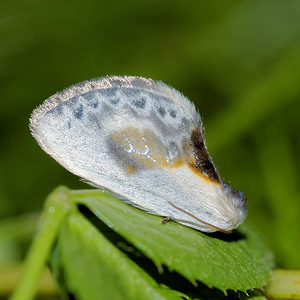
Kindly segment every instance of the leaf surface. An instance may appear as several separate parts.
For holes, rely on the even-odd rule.
[[[164,265],[180,274],[192,282],[199,281],[210,287],[214,287],[224,291],[228,289],[244,291],[255,288],[262,288],[270,276],[270,270],[273,265],[272,256],[258,235],[246,224],[240,225],[239,230],[229,235],[221,234],[205,234],[174,222],[162,223],[162,218],[148,214],[102,192],[103,191],[75,191],[71,192],[72,201],[86,206],[102,221],[142,252],[158,266]]]
[[[156,283],[152,278],[133,262],[121,251],[117,248],[83,216],[77,212],[73,212],[65,221],[60,232],[56,249],[55,249],[52,261],[56,275],[62,270],[60,280],[62,285],[66,284],[67,293],[75,295],[76,299],[86,300],[95,299],[118,299],[122,300],[131,299],[182,299],[181,296],[186,296],[179,292],[171,290],[164,286]]]

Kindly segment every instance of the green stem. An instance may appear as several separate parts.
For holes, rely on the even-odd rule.
[[[267,286],[267,294],[270,299],[300,299],[300,270],[288,270],[278,269],[273,271],[272,277]]]
[[[48,197],[46,201],[44,210],[37,233],[29,250],[25,264],[22,276],[18,285],[11,297],[10,300],[28,300],[33,299],[40,276],[45,266],[58,231],[63,220],[70,208],[69,191],[66,187],[59,187],[52,192]]]

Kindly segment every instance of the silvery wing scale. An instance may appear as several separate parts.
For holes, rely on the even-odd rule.
[[[247,213],[247,201],[243,194],[222,181],[206,149],[201,121],[193,104],[179,92],[163,83],[139,77],[127,76],[114,76],[95,79],[74,85],[50,97],[40,106],[33,111],[30,121],[31,132],[42,148],[66,169],[98,187],[108,189],[123,200],[152,214],[163,216],[190,227],[206,232],[222,231],[229,232],[243,222]]]

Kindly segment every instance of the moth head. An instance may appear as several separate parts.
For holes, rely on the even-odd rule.
[[[225,183],[218,183],[210,181],[204,181],[206,185],[202,185],[200,190],[206,190],[206,192],[201,194],[201,201],[193,203],[194,207],[192,210],[189,206],[180,206],[173,202],[168,202],[171,206],[182,213],[173,218],[178,222],[204,232],[213,232],[218,231],[226,233],[229,233],[242,223],[246,217],[247,213],[247,203],[246,196],[240,191]],[[199,183],[201,185],[201,180]]]
[[[216,206],[220,209],[216,209],[213,213],[217,224],[222,224],[220,227],[220,231],[229,232],[238,227],[245,219],[247,214],[247,210],[248,206],[247,199],[243,192],[233,187],[227,183],[222,182],[218,184],[219,196],[218,205]]]
[[[224,191],[231,200],[238,214],[238,222],[236,226],[237,226],[242,223],[245,219],[247,214],[248,204],[247,199],[243,192],[239,190],[234,188],[230,185],[224,182],[222,183],[223,189]]]

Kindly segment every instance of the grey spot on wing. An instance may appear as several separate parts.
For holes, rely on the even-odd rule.
[[[83,105],[81,104],[79,105],[78,106],[74,108],[73,113],[74,117],[78,119],[81,119],[83,116]]]
[[[109,88],[105,90],[99,90],[99,94],[100,92],[111,104],[115,105],[119,103],[120,99],[117,94],[118,88],[114,87],[113,88]]]
[[[158,110],[159,113],[163,118],[166,114],[166,112],[164,108],[163,107],[159,107]]]
[[[115,105],[119,103],[120,99],[118,98],[110,98],[109,101],[111,104]]]
[[[172,131],[172,128],[168,127],[157,114],[154,110],[153,110],[150,115],[150,119],[158,130],[163,134],[163,135],[168,136],[170,135],[170,131]],[[175,131],[174,133],[176,133]]]
[[[187,126],[188,122],[188,120],[184,117],[182,117],[182,119],[181,123],[183,127]]]
[[[116,91],[119,89],[115,87],[111,87],[113,88],[109,88],[102,90],[99,90],[99,92],[101,91],[102,94],[109,98],[112,97],[114,97],[116,95]]]
[[[106,140],[108,151],[109,154],[123,170],[127,173],[128,173],[129,169],[133,169],[135,173],[137,171],[138,171],[143,168],[142,164],[136,161],[130,154],[126,152],[124,148],[119,145],[119,144],[109,137]]]
[[[61,104],[57,105],[55,109],[58,114],[61,115],[63,114],[63,103],[59,103]]]
[[[99,101],[96,99],[91,100],[93,101],[88,102],[88,105],[94,108],[97,108],[99,104]]]
[[[121,90],[123,94],[129,98],[133,99],[134,98],[138,98],[138,97],[141,93],[142,92],[138,89],[132,88],[123,88],[119,89]]]
[[[146,104],[146,100],[143,96],[142,98],[133,100],[133,102],[132,102],[135,107],[139,108],[144,109]]]
[[[177,111],[173,110],[171,112],[170,110],[170,115],[172,118],[176,118],[176,112]]]
[[[99,105],[99,99],[98,101],[97,97],[98,99],[97,92],[93,91],[86,93],[82,95],[87,101],[87,105],[93,108],[97,108]]]
[[[72,125],[71,127],[71,121],[70,118],[67,122],[68,129],[71,129]]]
[[[179,122],[176,124],[171,123],[167,125],[167,121],[166,123],[155,110],[152,110],[148,118],[154,125],[164,136],[169,137],[175,137],[175,139],[180,139],[179,135],[180,136],[183,134],[187,135],[190,131],[192,124],[193,126],[192,121],[186,120],[187,121],[183,124]]]
[[[173,141],[171,142],[170,143],[168,148],[169,160],[171,160],[167,163],[173,163],[172,161],[177,159],[179,156],[178,151],[178,147],[174,141]]]
[[[178,154],[177,147],[176,143],[173,141],[172,141],[169,146],[169,149],[171,153],[175,156]]]

